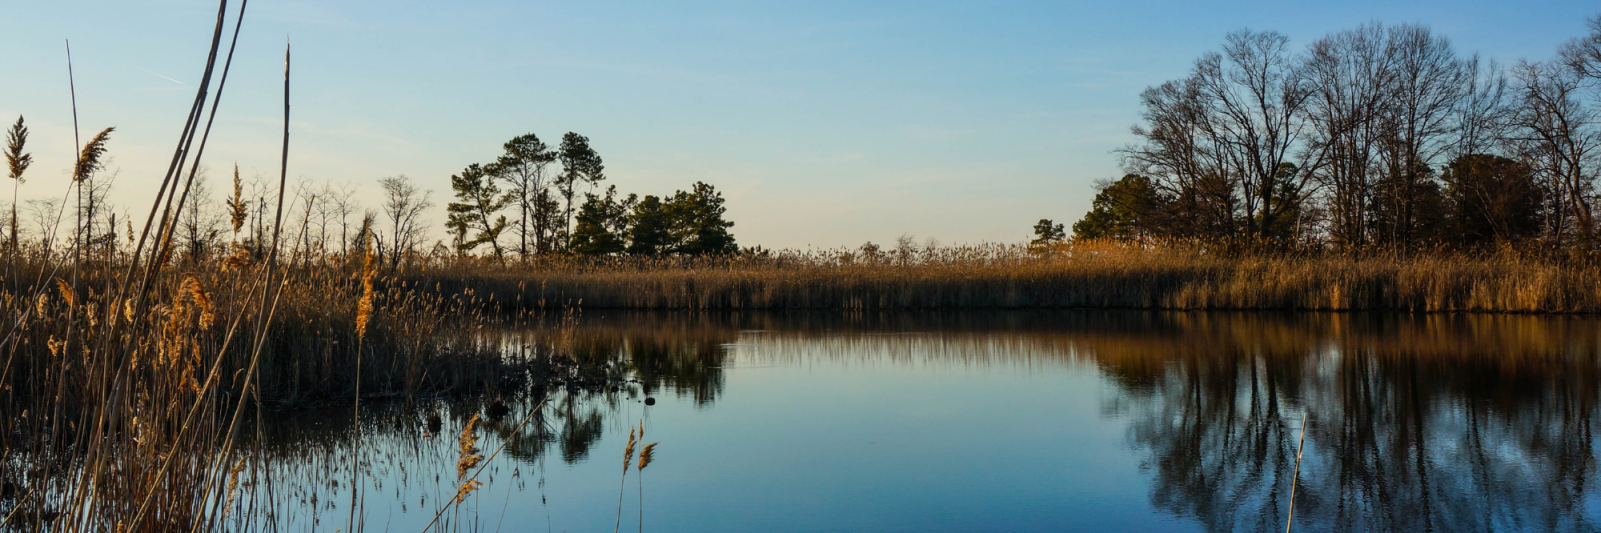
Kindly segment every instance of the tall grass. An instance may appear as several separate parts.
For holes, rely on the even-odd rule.
[[[136,240],[130,223],[127,243],[82,237],[87,226],[75,220],[73,238],[60,242],[48,236],[37,244],[8,243],[5,282],[0,284],[0,418],[6,425],[0,435],[0,529],[61,531],[208,531],[219,528],[239,499],[241,472],[252,469],[246,479],[258,479],[259,436],[240,435],[246,417],[260,418],[263,406],[340,398],[495,391],[527,377],[522,360],[504,357],[497,346],[456,321],[485,319],[472,299],[423,294],[402,283],[388,283],[374,292],[372,276],[348,256],[311,262],[281,260],[280,253],[299,246],[279,241],[284,225],[281,194],[274,218],[261,221],[273,240],[251,242],[225,261],[183,260],[173,257],[173,236],[202,157],[212,122],[204,110],[209,90],[214,90],[209,117],[214,118],[232,58],[232,46],[213,87],[229,4],[221,0],[203,75],[171,162]],[[111,128],[106,128],[81,150],[72,175],[77,194],[99,169]],[[286,46],[283,159],[278,190],[283,192],[288,167],[289,57]],[[236,40],[245,10],[241,1],[234,30]]]
[[[27,496],[6,509],[16,511],[9,525],[66,530],[132,522],[143,499],[151,500],[147,526],[190,528],[204,516],[220,516],[227,510],[206,508],[209,491],[235,484],[211,463],[230,435],[231,410],[243,400],[252,409],[357,397],[411,397],[518,390],[530,376],[527,360],[502,353],[497,341],[480,336],[477,329],[489,321],[471,300],[447,299],[393,282],[376,291],[364,340],[357,331],[363,283],[362,269],[278,267],[283,290],[274,295],[275,306],[263,310],[260,268],[226,270],[211,264],[174,269],[151,287],[142,328],[129,327],[137,307],[114,292],[118,265],[84,265],[51,273],[41,261],[25,261],[17,272],[24,281],[18,290],[0,290],[0,315],[7,318],[3,368],[0,372],[0,416],[8,423],[0,438],[6,457],[0,463],[0,477]],[[95,473],[81,473],[92,459],[103,465]],[[258,345],[244,333],[262,330]],[[241,458],[230,456],[225,464],[233,467]],[[79,289],[66,281],[77,275]]]
[[[453,258],[420,263],[399,278],[449,294],[469,295],[506,307],[529,308],[569,306],[628,309],[802,309],[1111,308],[1183,310],[1265,310],[1568,313],[1601,312],[1601,269],[1593,263],[1505,251],[1479,254],[1439,253],[1356,255],[1313,254],[1269,255],[1218,253],[1197,245],[1146,246],[1107,242],[1083,242],[1043,250],[1022,245],[955,246],[869,254],[851,250],[788,252],[702,258],[561,258],[503,262]]]

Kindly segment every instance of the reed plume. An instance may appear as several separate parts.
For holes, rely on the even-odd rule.
[[[481,452],[476,446],[478,439],[476,428],[480,416],[475,413],[469,420],[464,428],[459,441],[458,458],[457,466],[459,487],[455,497],[455,502],[459,505],[465,496],[478,489],[482,483],[468,477],[468,473],[483,460]]]
[[[93,137],[89,143],[84,146],[78,158],[74,168],[73,181],[82,181],[91,177],[93,173],[103,169],[103,158],[107,150],[106,146],[109,140],[109,135],[114,131],[114,127],[108,127]]]
[[[659,443],[651,443],[644,446],[641,450],[637,467],[638,470],[642,470],[649,466],[653,459],[653,452],[655,448]]]
[[[13,181],[13,198],[11,207],[10,220],[9,248],[15,253],[18,249],[18,224],[16,203],[18,198],[18,186],[24,181],[23,176],[26,170],[32,164],[32,156],[24,151],[29,131],[24,124],[23,116],[19,115],[17,122],[8,130],[6,149],[5,153],[8,167],[8,175]],[[16,269],[15,254],[10,266],[11,270]]]
[[[24,152],[29,133],[29,129],[25,126],[23,117],[19,115],[17,120],[8,131],[7,135],[6,156],[10,178],[19,182],[23,181],[23,175],[32,162],[32,155]]]
[[[241,229],[245,221],[248,214],[248,209],[242,197],[242,184],[237,163],[235,163],[233,174],[233,194],[226,201],[233,233],[237,234]]]
[[[199,324],[200,329],[209,329],[215,319],[215,315],[212,305],[210,294],[206,292],[197,278],[193,274],[186,276],[180,290],[190,298],[201,312]]]
[[[75,305],[76,301],[76,291],[74,291],[70,284],[63,279],[59,278],[55,278],[55,284],[61,297],[69,307]]]
[[[619,499],[616,524],[614,527],[614,533],[620,530],[620,520],[622,508],[623,495],[626,481],[626,474],[632,465],[635,450],[637,442],[637,433],[639,429],[631,426],[628,440],[626,446],[622,466],[622,477],[620,478]]]
[[[239,476],[245,465],[246,458],[241,456],[230,471],[226,502],[222,510],[221,516],[224,520],[228,517],[237,497],[239,484],[238,480]]]
[[[651,443],[646,445],[641,449],[637,466],[638,475],[636,477],[636,483],[639,489],[639,531],[642,533],[643,527],[643,487],[642,474],[644,469],[650,465],[654,457],[654,450],[658,443]],[[643,436],[643,425],[641,421],[641,433]]]
[[[370,233],[363,244],[362,291],[357,310],[356,327],[359,339],[365,338],[368,325],[373,309],[373,297],[374,291],[373,284],[376,273],[375,257],[371,250]]]

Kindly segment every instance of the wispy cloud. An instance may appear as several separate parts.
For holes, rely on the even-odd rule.
[[[181,86],[186,84],[179,80],[142,68],[134,67],[144,72],[175,83]]]

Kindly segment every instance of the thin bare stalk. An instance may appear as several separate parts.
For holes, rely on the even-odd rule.
[[[1306,433],[1307,414],[1303,413],[1300,436],[1294,469],[1292,473],[1292,484],[1290,489],[1288,514],[1286,522],[1286,533],[1290,533],[1292,529],[1295,504],[1295,495],[1298,482],[1298,474],[1304,448],[1304,441]]]

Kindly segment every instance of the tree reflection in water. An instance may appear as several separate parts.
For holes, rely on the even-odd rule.
[[[1597,331],[1588,320],[1518,317],[1415,317],[1311,316],[1281,318],[1172,315],[1157,320],[1164,335],[1137,340],[1108,337],[1084,341],[1083,348],[1120,387],[1115,411],[1130,419],[1130,440],[1144,452],[1153,480],[1151,499],[1160,510],[1196,519],[1209,531],[1282,529],[1301,411],[1308,416],[1307,445],[1297,497],[1297,523],[1312,530],[1381,531],[1593,530],[1596,526],[1584,513],[1585,496],[1595,491],[1595,448],[1591,428],[1597,414]]]
[[[1596,505],[1596,444],[1592,432],[1601,380],[1601,319],[1575,317],[1115,312],[1022,312],[1018,313],[864,315],[756,320],[756,327],[771,330],[760,342],[766,357],[775,361],[878,353],[890,361],[976,365],[1092,364],[1114,388],[1107,413],[1128,420],[1128,437],[1151,477],[1150,501],[1161,511],[1195,520],[1207,531],[1282,531],[1302,412],[1308,416],[1307,440],[1296,504],[1296,522],[1308,530],[1387,531],[1598,530],[1584,507]],[[925,333],[907,336],[871,335],[909,331]],[[799,322],[809,334],[790,333]]]
[[[880,358],[891,363],[1037,367],[1086,364],[1111,385],[1104,413],[1127,423],[1127,441],[1143,461],[1153,507],[1213,531],[1278,531],[1283,524],[1302,413],[1308,417],[1306,448],[1295,502],[1298,530],[1383,531],[1597,530],[1585,507],[1597,507],[1597,445],[1592,431],[1601,383],[1601,319],[1575,317],[1087,312],[702,314],[598,313],[561,326],[503,332],[506,346],[570,358],[547,383],[552,401],[518,432],[511,432],[527,406],[517,405],[503,420],[484,423],[496,443],[505,441],[511,462],[490,470],[503,481],[509,468],[540,468],[547,455],[571,464],[587,458],[600,440],[633,422],[624,404],[669,393],[709,408],[724,391],[726,366],[747,364],[791,364],[811,359]],[[451,448],[426,442],[418,409],[448,412],[444,440],[483,405],[456,402],[373,408],[368,434],[389,452],[364,465],[375,478],[424,485],[394,492],[431,511],[449,490],[427,476],[394,475],[394,470],[449,471]],[[276,448],[285,454],[284,469],[308,480],[348,478],[334,458],[349,440],[346,413],[333,413],[324,425],[299,414]],[[339,490],[310,480],[285,494],[331,508]]]

